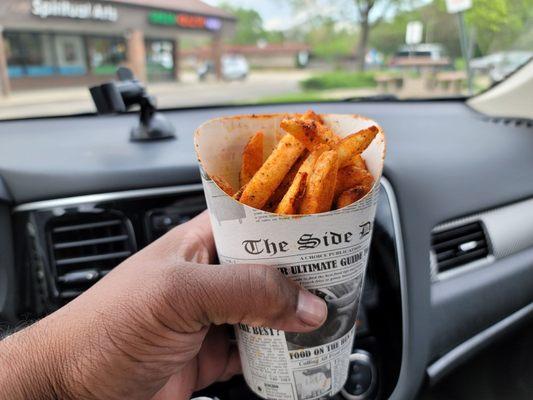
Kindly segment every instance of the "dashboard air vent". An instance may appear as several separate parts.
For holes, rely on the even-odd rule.
[[[528,119],[513,118],[491,117],[483,117],[482,119],[487,122],[508,126],[510,126],[519,127],[524,126],[528,128],[532,128],[533,126],[533,121]]]
[[[98,214],[86,213],[71,215],[66,219],[60,218],[52,221],[49,230],[49,243],[51,255],[51,264],[58,296],[63,299],[68,300],[75,297],[88,288],[117,265],[135,252],[135,242],[133,232],[129,220],[111,213]]]
[[[431,248],[435,258],[438,273],[443,272],[488,256],[489,252],[489,247],[487,238],[481,222],[477,221],[475,222],[462,225],[432,233],[432,239]]]

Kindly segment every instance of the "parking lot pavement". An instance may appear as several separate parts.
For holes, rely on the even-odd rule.
[[[182,82],[164,82],[149,84],[148,91],[157,98],[159,107],[166,108],[206,105],[213,105],[248,102],[271,96],[299,91],[298,82],[310,74],[305,71],[280,71],[258,72],[253,71],[245,81],[219,82],[213,81],[199,82],[193,74],[184,74]],[[7,98],[0,98],[0,119],[22,118],[42,116],[63,115],[94,112],[95,109],[87,88],[81,87],[73,88],[58,88],[32,91],[16,92]]]

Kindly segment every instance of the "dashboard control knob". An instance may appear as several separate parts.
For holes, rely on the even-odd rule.
[[[356,350],[350,357],[349,372],[348,379],[341,393],[344,398],[348,400],[365,400],[373,398],[374,393],[377,381],[377,370],[371,354],[363,350]]]

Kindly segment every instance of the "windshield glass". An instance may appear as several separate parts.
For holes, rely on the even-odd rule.
[[[0,119],[61,115],[96,112],[88,87],[116,79],[117,67],[129,67],[138,79],[146,83],[148,92],[156,98],[160,108],[213,105],[359,99],[364,98],[434,98],[471,96],[505,79],[533,57],[533,0],[177,0],[2,0],[0,6]]]

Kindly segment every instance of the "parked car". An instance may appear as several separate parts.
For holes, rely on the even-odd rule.
[[[401,46],[390,61],[390,66],[394,68],[417,68],[446,69],[452,64],[443,45],[436,43],[422,43],[424,44],[412,45],[407,45]]]
[[[499,82],[503,80],[517,69],[528,62],[533,56],[533,52],[525,51],[509,51],[507,52],[500,52],[491,54],[483,57],[477,58],[472,60],[470,66],[474,71],[488,74],[493,83]]]
[[[236,54],[229,55],[224,55],[221,59],[222,78],[227,81],[238,80],[242,80],[246,79],[249,73],[249,64],[244,56]],[[197,74],[200,81],[204,81],[211,75],[215,75],[215,67],[213,61],[206,61],[197,69]]]
[[[446,51],[443,45],[436,43],[424,43],[416,45],[405,45],[399,48],[394,57],[397,58],[410,57],[425,58],[429,58],[433,60],[438,60],[447,57]]]

